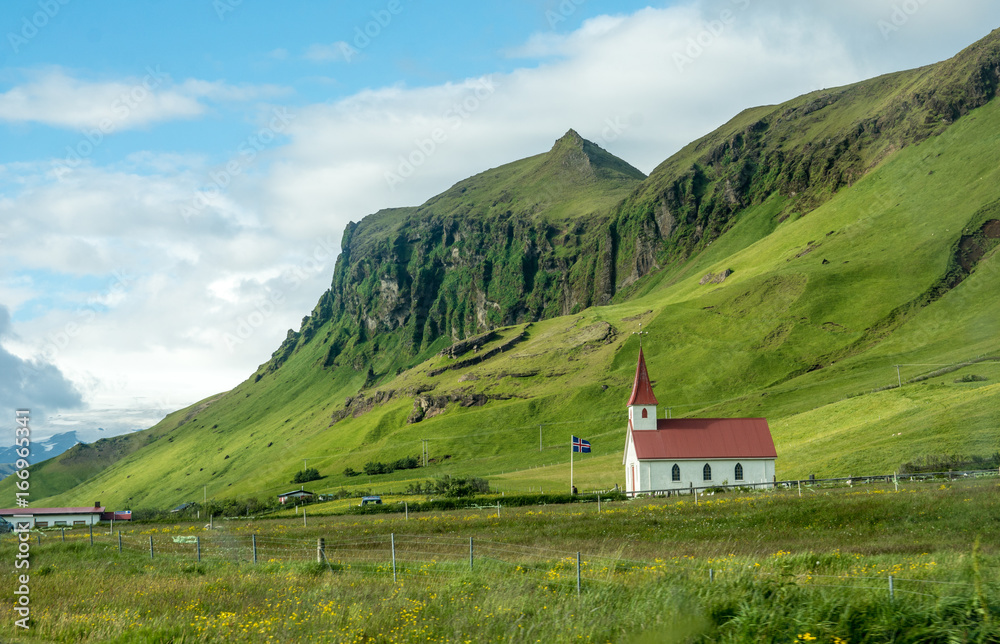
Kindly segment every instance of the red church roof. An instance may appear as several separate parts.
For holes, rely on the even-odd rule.
[[[632,430],[631,434],[638,459],[734,458],[777,458],[776,452],[766,418],[726,418],[718,419],[677,419],[657,419],[657,430]]]
[[[638,361],[632,393],[627,405],[657,405],[658,402],[653,392],[644,359],[643,353],[640,346]]]

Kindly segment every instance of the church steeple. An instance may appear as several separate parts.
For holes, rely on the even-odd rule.
[[[632,393],[627,406],[638,405],[657,405],[658,402],[653,392],[644,359],[642,348],[640,348],[637,366]]]
[[[631,428],[637,430],[657,430],[656,409],[658,402],[652,389],[641,346],[640,348],[637,366],[632,393],[627,404],[630,423]]]

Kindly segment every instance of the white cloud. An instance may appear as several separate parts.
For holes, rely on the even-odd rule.
[[[55,366],[49,361],[21,357],[0,344],[0,406],[0,410],[6,418],[13,419],[15,409],[28,409],[36,421],[40,421],[58,410],[80,408],[83,404],[83,398],[73,383]],[[7,307],[0,303],[0,340],[11,342],[13,333],[11,328],[10,317]]]
[[[329,44],[311,44],[302,56],[307,60],[318,63],[329,62],[349,62],[357,52],[350,44],[344,41],[339,41]]]
[[[232,85],[219,81],[209,81],[194,79],[188,79],[178,85],[175,90],[181,94],[217,101],[225,101],[242,102],[281,97],[290,95],[293,91],[289,88],[271,84],[255,85]]]
[[[157,69],[152,68],[142,77],[125,81],[89,82],[73,78],[60,69],[49,69],[37,73],[35,78],[0,95],[0,119],[12,122],[35,122],[59,127],[74,128],[97,127],[103,122],[113,123],[116,130],[124,130],[163,120],[192,118],[202,113],[205,108],[193,97],[169,90],[164,87],[169,81],[168,77]]]
[[[51,310],[20,326],[19,356],[51,355],[56,366],[82,388],[90,405],[129,413],[176,408],[237,384],[265,360],[329,285],[343,225],[385,207],[418,204],[467,176],[545,150],[570,127],[646,172],[680,148],[750,106],[780,102],[807,91],[944,59],[986,33],[983,24],[1000,19],[1000,9],[979,1],[925,4],[886,39],[876,26],[894,2],[791,3],[774,0],[708,0],[698,3],[588,20],[576,32],[535,36],[511,53],[538,59],[513,72],[419,88],[396,85],[364,91],[338,102],[296,107],[283,144],[276,139],[192,217],[181,217],[181,208],[206,190],[212,168],[195,154],[137,151],[113,166],[97,167],[85,162],[57,182],[48,164],[9,164],[0,168],[1,265],[19,266],[29,273],[0,280],[0,297],[16,309],[45,295],[29,271],[101,276],[104,287],[78,295],[76,308]],[[131,82],[87,83],[52,70],[0,96],[0,118],[82,128],[108,112],[108,105]],[[163,82],[128,125],[201,115],[210,101],[251,101],[284,95],[282,88],[197,81]]]
[[[147,67],[144,76],[112,81],[85,81],[72,77],[60,68],[49,68],[29,73],[27,81],[0,94],[0,120],[11,122],[31,122],[72,129],[99,128],[107,133],[141,127],[156,122],[195,118],[205,113],[207,107],[204,101],[229,101],[242,102],[288,95],[289,89],[273,85],[231,85],[218,81],[190,79],[178,84],[172,82],[169,75],[157,67]]]

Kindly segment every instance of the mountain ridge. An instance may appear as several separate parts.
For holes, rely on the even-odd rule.
[[[612,436],[617,388],[629,386],[636,348],[626,341],[640,320],[655,339],[646,349],[652,377],[669,380],[670,395],[656,394],[687,413],[769,415],[780,448],[797,456],[790,468],[813,467],[820,472],[925,455],[946,445],[968,450],[986,449],[991,411],[1000,408],[998,387],[927,380],[926,389],[872,392],[884,364],[955,361],[1000,350],[995,340],[996,305],[985,295],[998,272],[993,224],[1000,192],[978,177],[996,177],[1000,111],[994,98],[1000,73],[997,31],[948,62],[798,97],[781,105],[752,108],[674,154],[641,180],[570,130],[545,153],[474,175],[417,207],[382,211],[346,228],[331,288],[267,363],[233,391],[174,415],[134,440],[137,446],[76,487],[56,492],[57,501],[79,493],[171,503],[198,485],[231,497],[233,482],[264,491],[280,488],[302,457],[320,458],[331,485],[357,485],[334,471],[347,464],[359,470],[367,458],[398,458],[416,451],[420,436],[434,436],[442,457],[432,472],[492,474],[544,463],[539,426],[578,417],[577,435]],[[488,361],[468,364],[439,352],[456,341],[493,330],[480,347]],[[617,456],[601,439],[585,480],[607,481]],[[916,434],[904,444],[884,442],[890,426]],[[821,409],[835,426],[810,437]],[[529,178],[561,179],[554,189],[537,191]],[[468,439],[485,431],[504,436],[503,445]],[[892,418],[889,425],[855,420],[874,411]],[[915,426],[912,405],[934,407]],[[930,301],[920,300],[941,282],[950,285]],[[177,462],[167,473],[151,465],[157,459]],[[860,439],[870,448],[853,455],[845,450]],[[343,415],[360,396],[365,412]],[[956,261],[965,273],[959,282],[950,278]],[[940,409],[963,409],[961,421]],[[726,272],[725,280],[700,280]]]

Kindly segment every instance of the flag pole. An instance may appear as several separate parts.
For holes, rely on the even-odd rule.
[[[573,461],[574,443],[575,437],[571,437],[571,481],[570,492],[572,495],[573,483]]]

